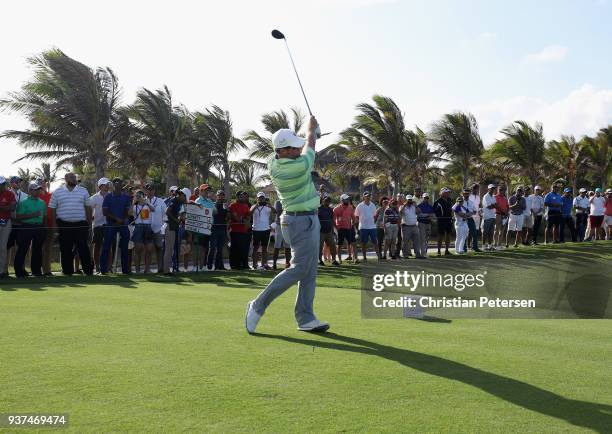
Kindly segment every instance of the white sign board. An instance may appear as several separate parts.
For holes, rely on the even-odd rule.
[[[213,221],[213,209],[201,207],[195,204],[186,204],[186,211],[185,230],[188,231],[206,235],[210,235]]]

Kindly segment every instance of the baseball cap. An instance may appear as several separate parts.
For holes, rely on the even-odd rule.
[[[602,191],[603,190],[599,187],[598,186],[595,190],[596,193],[601,193]]]
[[[151,183],[146,183],[144,187],[146,189],[150,190],[154,189],[154,185]]]
[[[450,189],[449,189],[445,187],[440,190],[442,194],[443,193],[450,192]]]
[[[120,177],[117,177],[113,178],[112,182],[114,183],[117,182],[122,182],[122,179]]]
[[[612,188],[607,188],[609,189],[606,189],[605,193],[608,194],[608,193],[612,193]]]
[[[345,200],[349,199],[349,195],[347,194],[342,194],[340,197],[341,200]]]
[[[37,190],[43,188],[38,183],[33,181],[29,183],[29,190]]]
[[[305,141],[303,138],[297,136],[293,130],[289,129],[281,129],[272,134],[272,141],[275,149],[277,149],[289,147],[300,148],[304,145]]]
[[[203,184],[199,186],[199,191],[202,192],[200,191],[205,191],[213,188],[208,184]]]
[[[190,198],[192,194],[191,190],[188,188],[186,187],[180,190],[180,191],[184,193],[187,198]]]
[[[588,191],[584,188],[580,188],[579,191],[579,193],[587,192]]]
[[[256,196],[257,198],[262,197],[264,197],[265,199],[266,196],[264,192],[263,191],[259,191],[261,192],[258,192]]]
[[[6,183],[7,180],[6,179],[4,176],[0,176],[0,184],[2,184]]]
[[[534,188],[534,190],[542,190],[542,187],[538,185],[537,184]]]
[[[462,193],[469,193],[467,194],[471,193],[471,190],[467,188],[466,188],[462,190]]]
[[[497,186],[494,184],[488,184],[487,188],[489,189],[494,188]]]
[[[172,186],[169,188],[169,192],[174,192],[178,190],[178,187],[176,186]]]
[[[363,196],[370,196],[370,192],[366,191],[363,193]]]
[[[569,188],[565,188],[564,191],[563,189],[564,193],[568,193],[572,191],[571,188],[567,187]]]
[[[98,187],[102,185],[105,185],[111,182],[109,181],[111,180],[107,179],[109,178],[103,177],[99,179],[97,185]]]
[[[428,193],[423,193],[422,197],[424,198],[428,198],[430,197]]]
[[[223,195],[225,194],[224,190],[221,189],[217,191],[216,194],[217,195],[223,194]]]
[[[13,183],[20,182],[23,180],[18,176],[13,176],[10,178],[10,182]]]
[[[406,198],[407,201],[413,201],[414,199],[415,198],[411,195],[407,195]]]
[[[329,194],[325,193],[322,196],[322,198],[323,200],[330,199],[330,198]]]

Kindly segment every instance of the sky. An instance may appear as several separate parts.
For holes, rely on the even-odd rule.
[[[379,94],[392,97],[405,114],[407,126],[427,130],[433,121],[454,110],[471,111],[476,117],[486,146],[499,137],[499,130],[516,119],[543,123],[547,140],[566,134],[580,137],[612,123],[612,59],[610,55],[612,0],[541,0],[535,1],[467,0],[315,0],[305,1],[283,0],[118,1],[90,2],[61,0],[47,1],[23,1],[3,4],[3,23],[0,27],[3,59],[0,76],[0,98],[17,89],[33,75],[25,59],[55,46],[90,67],[110,67],[119,76],[124,103],[131,103],[138,89],[168,86],[176,103],[185,104],[190,110],[202,110],[214,103],[231,112],[236,136],[254,128],[263,133],[260,120],[263,113],[295,106],[306,109],[283,42],[272,38],[269,32],[276,27],[286,35],[312,109],[324,131],[333,133],[319,141],[322,147],[338,140],[338,133],[350,125],[356,113],[355,105]],[[41,161],[12,163],[25,153],[14,141],[0,138],[0,175],[16,174],[18,167],[39,168]],[[19,114],[0,112],[0,131],[27,128],[29,124]]]

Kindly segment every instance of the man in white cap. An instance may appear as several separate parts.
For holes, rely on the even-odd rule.
[[[590,206],[589,203],[589,199],[586,194],[587,192],[586,188],[580,188],[579,195],[574,198],[573,202],[573,206],[575,210],[576,222],[576,228],[577,238],[579,242],[584,241],[585,233],[588,221],[588,214]]]
[[[252,258],[253,262],[253,268],[258,269],[258,251],[261,246],[261,264],[260,269],[265,270],[270,270],[268,263],[268,250],[271,228],[271,217],[275,211],[273,207],[268,203],[265,193],[261,191],[256,194],[257,202],[250,209],[250,213],[252,217],[252,226],[253,248]]]
[[[363,200],[359,203],[355,209],[355,215],[359,221],[358,230],[359,228],[360,241],[362,248],[363,262],[368,261],[366,256],[368,239],[372,242],[377,256],[380,260],[381,256],[377,240],[377,232],[375,219],[376,209],[376,205],[370,201],[370,193],[366,191],[363,194]]]
[[[414,203],[414,197],[411,195],[406,195],[406,203],[399,208],[399,213],[401,217],[401,227],[403,243],[402,244],[402,254],[405,259],[411,256],[410,247],[410,242],[412,241],[413,248],[417,259],[422,259],[426,258],[422,255],[421,250],[422,245],[421,243],[419,230],[417,224],[417,220],[418,216],[421,212]]]
[[[106,220],[103,211],[103,205],[104,199],[108,193],[109,187],[113,185],[108,178],[103,177],[98,180],[98,192],[90,197],[90,202],[93,215],[93,232],[92,243],[94,247],[93,250],[93,260],[96,272],[101,273],[100,262],[100,256],[103,245]],[[113,245],[110,249],[114,250]],[[113,253],[110,251],[111,258]]]
[[[534,188],[534,192],[531,196],[531,207],[533,218],[534,223],[533,224],[532,236],[534,245],[538,245],[537,239],[539,232],[543,216],[545,206],[545,202],[542,193],[542,188],[537,184]]]
[[[354,214],[355,210],[351,204],[349,195],[345,193],[340,196],[341,203],[333,209],[333,219],[338,232],[338,241],[337,245],[338,249],[338,259],[341,264],[342,260],[342,247],[345,240],[347,241],[348,260],[350,260],[355,237],[354,227],[356,218]],[[358,263],[356,252],[354,260]]]
[[[482,215],[483,221],[482,226],[484,250],[489,251],[494,250],[494,235],[496,220],[496,200],[495,196],[496,184],[489,184],[487,193],[482,197]]]
[[[320,224],[316,213],[319,206],[320,197],[312,181],[311,172],[314,166],[317,122],[312,115],[308,125],[307,147],[303,150],[305,141],[291,130],[282,129],[274,133],[272,138],[275,154],[268,161],[269,173],[283,206],[283,214],[281,218],[281,230],[292,251],[291,266],[278,274],[258,296],[247,304],[245,326],[248,333],[254,333],[260,319],[272,301],[298,282],[298,294],[295,306],[295,316],[298,326],[298,330],[312,332],[323,332],[329,329],[329,324],[318,320],[313,310],[318,262]]]

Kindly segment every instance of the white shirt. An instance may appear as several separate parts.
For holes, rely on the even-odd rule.
[[[166,213],[166,205],[164,201],[160,198],[154,196],[148,200],[154,210],[151,214],[151,228],[154,233],[160,233]]]
[[[137,224],[151,224],[152,218],[152,214],[154,214],[149,207],[145,205],[135,204],[133,206],[133,210],[134,222]]]
[[[579,196],[574,197],[573,205],[576,209],[576,214],[582,214],[586,211],[577,208],[579,207],[582,208],[586,208],[587,210],[590,208],[589,199],[586,195],[583,197]]]
[[[531,212],[533,201],[533,197],[531,194],[530,196],[526,196],[525,199],[526,207],[523,213],[524,216],[531,216]]]
[[[403,209],[401,215],[402,224],[411,226],[417,224],[416,204],[411,206],[406,205]]]
[[[606,199],[602,196],[596,197],[598,196],[593,196],[593,197],[590,201],[590,215],[595,216],[603,216],[605,213],[605,205]]]
[[[368,206],[364,202],[360,202],[357,206],[355,210],[355,214],[359,219],[359,229],[376,229],[376,226],[374,218],[376,210],[376,206],[371,201]]]
[[[267,205],[255,205],[255,209],[253,211],[253,231],[263,231],[270,230],[270,222],[271,208]]]
[[[534,215],[542,215],[542,214],[544,210],[545,201],[544,200],[544,196],[540,195],[533,194],[529,196],[532,200],[531,207],[532,210]]]
[[[496,198],[488,192],[483,196],[482,204],[483,214],[483,220],[491,219],[495,219],[496,215],[495,208],[487,208],[488,206],[496,204]]]
[[[13,192],[14,196],[15,196],[16,204],[17,205],[21,202],[25,201],[29,196],[27,193],[25,193],[19,189],[8,189]],[[13,219],[17,218],[16,217],[16,209],[10,213]],[[21,224],[21,222],[19,221],[13,221],[13,226]]]
[[[53,191],[48,208],[56,209],[56,218],[69,222],[78,222],[86,220],[86,216],[85,207],[90,207],[90,197],[88,191],[83,187],[77,185],[71,191],[64,185]]]
[[[464,200],[463,206],[469,210],[471,212],[475,212],[477,211],[477,207],[474,202],[470,199],[466,200],[468,201]]]
[[[106,218],[103,214],[103,206],[104,196],[99,192],[90,197],[90,202],[93,213],[93,227],[99,227],[106,224]]]

